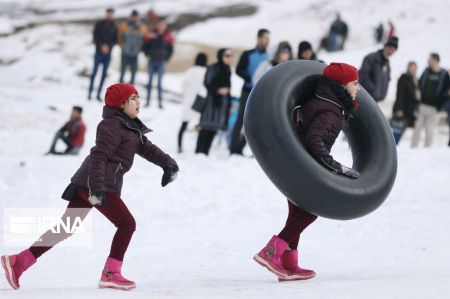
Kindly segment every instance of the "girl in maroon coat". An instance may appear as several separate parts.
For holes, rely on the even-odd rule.
[[[147,139],[144,135],[150,131],[137,117],[140,107],[140,101],[137,91],[132,84],[114,84],[107,89],[105,100],[106,104],[103,109],[103,120],[98,124],[95,145],[71,180],[71,182],[62,195],[64,199],[69,200],[68,206],[62,218],[63,223],[72,223],[80,219],[84,219],[90,210],[94,207],[114,224],[117,228],[106,263],[102,272],[99,286],[103,288],[130,289],[136,287],[134,282],[124,278],[121,273],[122,262],[136,225],[133,217],[120,196],[122,187],[123,176],[131,168],[135,154],[163,168],[164,172],[162,180],[163,187],[175,179],[178,171],[177,163],[168,155]],[[39,257],[61,241],[67,238],[72,234],[64,232],[55,233],[50,230],[45,233],[29,248],[15,255],[6,255],[1,257],[2,264],[8,281],[12,288],[16,289],[20,288],[19,279],[23,272],[33,265]]]
[[[323,75],[319,80],[313,96],[294,108],[294,120],[298,136],[309,153],[322,165],[338,175],[343,175],[356,179],[360,174],[356,171],[342,165],[333,159],[330,153],[331,148],[347,120],[351,117],[353,112],[357,107],[356,95],[359,89],[357,68],[343,63],[332,63],[323,70]],[[254,256],[254,260],[278,276],[279,281],[300,280],[309,279],[315,276],[315,271],[300,268],[298,264],[298,254],[297,249],[300,236],[304,229],[317,219],[317,216],[299,208],[288,200],[289,212],[285,227],[277,236],[273,236],[269,242],[258,254]]]

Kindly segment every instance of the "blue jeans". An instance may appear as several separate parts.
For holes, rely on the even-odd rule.
[[[69,139],[68,136],[66,136],[64,132],[60,131],[58,131],[55,135],[52,142],[50,149],[48,153],[59,155],[78,155],[79,151],[80,151],[81,147],[72,147]],[[56,149],[56,145],[59,140],[63,141],[66,145],[67,147],[65,151],[63,152],[58,152],[54,149]]]
[[[126,55],[122,53],[121,62],[121,73],[119,82],[120,80],[121,84],[124,80],[124,76],[127,66],[130,66],[131,75],[130,84],[134,84],[136,71],[137,71],[137,64],[138,66],[137,60],[138,56],[132,56]]]
[[[147,105],[150,103],[152,86],[152,80],[154,75],[157,74],[158,80],[157,84],[158,94],[158,98],[160,105],[162,102],[162,80],[165,70],[165,62],[163,61],[155,61],[149,60],[148,67],[149,78],[149,82],[147,88]]]
[[[107,75],[107,71],[109,67],[111,56],[110,54],[104,54],[97,52],[96,51],[94,58],[94,67],[90,78],[90,82],[88,94],[89,99],[93,90],[93,87],[96,75],[100,64],[103,65],[102,69],[102,73],[99,87],[98,89],[97,98],[100,98],[101,91],[104,83],[104,81]]]

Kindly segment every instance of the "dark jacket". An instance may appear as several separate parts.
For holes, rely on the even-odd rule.
[[[304,146],[313,157],[320,163],[329,169],[336,172],[340,170],[340,163],[334,160],[330,153],[332,147],[341,130],[343,129],[347,119],[351,117],[355,105],[351,98],[341,86],[333,81],[323,78],[319,82],[316,88],[314,96],[304,103],[300,103],[301,122],[296,125],[297,133]]]
[[[442,68],[438,73],[433,73],[428,67],[423,73],[419,81],[420,88],[422,97],[421,98],[421,103],[429,105],[436,107],[439,111],[448,97],[448,91],[450,87],[450,80],[448,72]],[[432,91],[428,91],[430,80],[433,75],[435,76],[435,86]]]
[[[240,77],[245,80],[243,88],[249,90],[253,89],[252,77],[254,73],[260,64],[264,61],[268,61],[269,57],[266,51],[261,51],[258,47],[250,50],[244,51],[240,57],[236,70],[236,74]]]
[[[97,128],[96,143],[93,148],[71,180],[72,183],[83,187],[88,187],[92,193],[101,191],[118,193],[120,196],[123,180],[123,176],[132,166],[135,154],[139,155],[145,159],[163,168],[170,165],[176,165],[175,160],[149,141],[144,135],[150,131],[139,119],[131,120],[119,110],[104,105],[103,112],[103,119],[99,124]]]
[[[67,122],[60,130],[62,132],[67,132],[67,136],[69,139],[71,148],[81,147],[84,143],[84,139],[86,130],[86,127],[81,118],[76,118],[78,119],[72,119]]]
[[[397,111],[403,111],[406,122],[409,127],[414,127],[415,118],[414,113],[418,105],[418,86],[417,79],[405,73],[399,78],[397,85],[396,99],[393,108],[394,117]]]
[[[208,67],[205,77],[204,84],[208,92],[205,107],[201,115],[200,124],[202,129],[215,131],[220,130],[225,130],[227,127],[227,123],[231,101],[230,95],[221,95],[217,93],[218,89],[224,87],[230,88],[231,84],[231,72],[230,67],[221,62],[223,54],[219,52],[219,62]]]
[[[93,35],[94,42],[96,46],[96,52],[101,54],[101,44],[105,44],[109,46],[110,50],[109,55],[113,47],[117,42],[117,25],[113,22],[106,20],[102,20],[97,22],[94,28]]]
[[[389,60],[383,56],[383,50],[379,50],[366,56],[363,61],[362,65],[359,71],[359,82],[369,93],[377,102],[384,100],[386,96],[390,79],[390,67]]]
[[[151,60],[156,61],[168,61],[171,57],[173,53],[173,47],[174,41],[172,35],[170,31],[167,31],[163,34],[159,34],[155,32],[150,33],[146,38],[144,42],[143,51]]]

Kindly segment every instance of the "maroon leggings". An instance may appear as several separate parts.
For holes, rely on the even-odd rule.
[[[136,226],[135,220],[125,204],[117,193],[106,193],[106,206],[101,206],[97,205],[93,206],[88,202],[88,189],[82,189],[69,203],[62,217],[64,223],[66,223],[66,217],[70,216],[71,218],[78,217],[84,219],[92,208],[94,207],[113,223],[118,228],[113,239],[109,256],[120,261],[123,261],[124,256]],[[53,233],[50,229],[40,237],[39,241],[37,241],[29,248],[35,258],[39,257],[60,242],[72,235],[65,232]]]
[[[292,203],[288,199],[289,211],[288,216],[285,227],[283,229],[279,234],[278,237],[286,241],[291,249],[297,249],[299,241],[300,235],[306,227],[307,227],[317,219],[317,216],[299,208]]]

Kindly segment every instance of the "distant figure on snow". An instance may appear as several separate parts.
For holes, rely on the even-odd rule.
[[[110,62],[111,58],[111,53],[112,49],[117,42],[117,27],[114,21],[114,10],[110,7],[106,12],[106,18],[100,21],[95,25],[93,33],[93,38],[96,49],[94,59],[94,65],[90,79],[90,83],[88,93],[88,98],[90,101],[95,79],[99,66],[102,65],[102,71],[100,83],[99,85],[96,99],[101,102],[101,93],[104,82],[106,77]]]
[[[86,126],[82,120],[82,108],[78,106],[74,106],[72,110],[71,116],[69,121],[60,129],[56,133],[52,142],[50,149],[46,154],[65,155],[77,155],[84,143],[84,139],[86,130]],[[56,145],[59,140],[63,141],[67,147],[64,152],[56,152]]]
[[[384,48],[377,51],[366,56],[359,71],[360,84],[364,87],[369,94],[374,98],[376,102],[383,101],[386,96],[390,79],[390,65],[389,58],[397,51],[399,42],[398,38],[394,36],[384,45]]]
[[[348,26],[341,18],[340,13],[336,13],[336,18],[332,23],[330,27],[328,38],[328,51],[332,52],[334,51],[343,50],[348,34]]]

